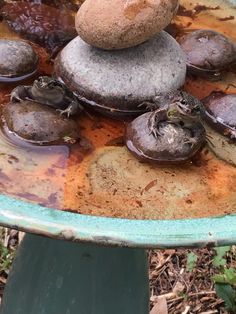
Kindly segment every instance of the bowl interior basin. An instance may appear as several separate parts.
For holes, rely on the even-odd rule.
[[[236,225],[236,168],[218,159],[206,147],[191,164],[180,166],[159,166],[139,163],[124,147],[122,139],[125,123],[96,116],[92,119],[85,115],[77,119],[84,140],[73,146],[36,147],[22,141],[8,133],[4,124],[0,136],[0,224],[6,226],[55,238],[73,241],[94,242],[100,244],[147,248],[152,247],[166,247],[220,245],[235,243],[236,239],[235,229]],[[236,1],[222,1],[216,0],[209,2],[204,0],[201,9],[196,2],[182,0],[179,13],[172,25],[172,32],[187,31],[202,28],[214,29],[227,35],[236,42]],[[207,96],[212,90],[219,89],[235,93],[236,79],[236,70],[225,74],[221,82],[214,82],[203,79],[193,79],[187,78],[185,88],[199,98]],[[39,73],[52,74],[52,66],[45,62],[48,56],[44,49],[33,44],[40,57]],[[3,21],[0,25],[0,38],[20,38]],[[0,86],[0,102],[7,106],[9,94],[14,85],[1,85]],[[31,84],[30,80],[25,84]]]

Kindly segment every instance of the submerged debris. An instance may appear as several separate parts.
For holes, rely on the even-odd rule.
[[[73,13],[67,10],[62,10],[43,4],[30,3],[23,1],[18,1],[13,3],[9,3],[3,6],[1,10],[1,15],[10,27],[17,33],[28,39],[41,45],[47,49],[52,54],[54,54],[67,43],[77,35],[74,24],[74,17]]]

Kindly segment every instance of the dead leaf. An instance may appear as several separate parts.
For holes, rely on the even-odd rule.
[[[180,314],[187,314],[189,311],[190,310],[190,306],[186,306],[185,310]]]
[[[6,284],[6,280],[7,282],[6,278],[2,277],[0,277],[0,283]]]
[[[185,287],[181,282],[177,282],[174,287],[173,289],[173,293],[177,296],[182,292],[184,291]]]
[[[218,310],[214,310],[212,311],[202,312],[199,314],[213,314],[218,313]]]
[[[150,313],[151,314],[168,314],[168,311],[166,298],[162,297],[158,298],[157,302],[154,306]]]
[[[18,235],[19,241],[20,244],[23,239],[25,235],[25,233],[21,231],[20,230]]]
[[[168,255],[172,255],[176,253],[176,250],[174,249],[166,249],[168,250],[164,250],[163,254]]]
[[[158,179],[154,180],[147,184],[144,189],[146,192],[148,191],[157,184],[157,180]]]

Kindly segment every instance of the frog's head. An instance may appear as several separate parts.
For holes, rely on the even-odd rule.
[[[181,91],[180,95],[169,107],[169,109],[167,113],[168,118],[171,119],[177,118],[181,120],[181,119],[185,120],[187,119],[192,120],[199,119],[200,114],[202,106],[202,103],[196,98],[189,94],[185,92]]]
[[[57,87],[57,79],[56,81],[53,77],[45,76],[40,76],[39,78],[34,81],[34,87],[36,87],[38,89],[43,90],[47,90],[55,88],[56,85]]]

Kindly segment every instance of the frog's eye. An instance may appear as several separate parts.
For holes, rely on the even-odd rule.
[[[46,78],[42,77],[39,77],[38,80],[39,85],[42,87],[46,87],[48,85],[48,81],[44,79]]]
[[[186,105],[187,103],[188,102],[184,99],[182,99],[181,102],[181,104]]]

